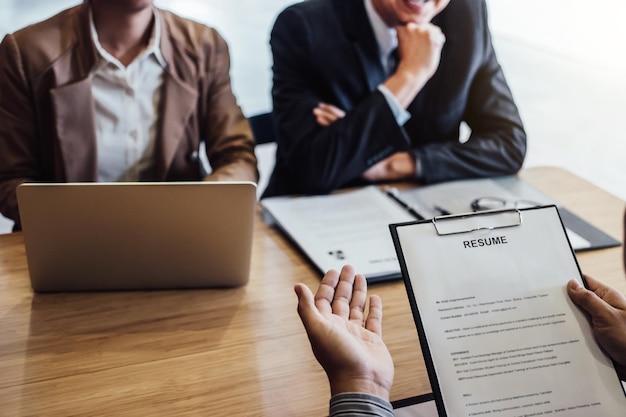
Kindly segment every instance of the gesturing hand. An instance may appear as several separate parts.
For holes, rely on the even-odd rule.
[[[305,284],[297,284],[294,289],[298,297],[298,313],[303,323],[310,341],[314,355],[325,371],[330,383],[332,396],[343,392],[359,392],[373,394],[388,400],[394,374],[394,365],[390,354],[381,338],[382,302],[378,296],[370,296],[367,319],[364,313],[367,294],[367,285],[363,275],[355,273],[351,266],[344,266],[340,274],[332,269],[326,273],[314,297],[310,289]]]

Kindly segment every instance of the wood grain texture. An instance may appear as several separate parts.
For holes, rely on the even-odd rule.
[[[625,226],[624,217],[626,203],[617,197],[608,193],[585,180],[563,169],[551,167],[540,167],[526,170],[521,173],[520,177],[551,197],[569,210],[623,243]],[[626,294],[626,281],[623,262],[623,247],[617,247],[578,253],[577,259],[582,272],[599,280],[610,284]]]
[[[32,294],[21,233],[0,236],[0,416],[204,416],[208,415],[253,416],[321,416],[327,414],[329,391],[325,374],[315,360],[297,314],[293,285],[300,281],[316,289],[321,276],[282,235],[265,224],[259,215],[256,221],[250,284],[239,289],[36,295]],[[430,389],[404,285],[399,282],[371,285],[370,292],[381,295],[384,305],[383,336],[394,358],[397,370],[391,400],[429,393]],[[622,239],[624,202],[563,170],[552,168],[537,168],[524,171],[522,177],[576,213],[617,238]],[[626,292],[621,247],[579,254],[578,259],[583,271]]]

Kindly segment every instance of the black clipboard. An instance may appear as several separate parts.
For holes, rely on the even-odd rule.
[[[445,417],[459,414],[450,414],[441,383],[441,379],[437,372],[431,342],[426,327],[430,326],[430,334],[433,335],[434,322],[426,325],[415,295],[421,288],[414,288],[407,263],[408,257],[414,257],[415,253],[411,252],[407,254],[402,246],[400,231],[404,228],[408,228],[419,225],[432,227],[432,235],[443,238],[468,234],[479,234],[492,233],[511,228],[523,228],[525,214],[537,210],[548,210],[554,213],[554,220],[559,223],[555,230],[560,230],[566,246],[560,249],[565,256],[570,256],[571,268],[578,272],[576,277],[585,284],[558,210],[555,205],[521,209],[513,209],[445,216],[439,216],[429,220],[394,224],[390,225],[390,229],[399,260],[401,271],[410,303],[435,401],[439,415]],[[624,397],[624,391],[613,369],[613,375],[609,375],[608,379],[614,378],[614,388]],[[456,221],[471,219],[472,223],[470,227],[455,228]],[[440,262],[454,262],[449,253],[442,253]],[[508,220],[491,223],[490,219],[506,215]],[[588,325],[586,331],[591,340],[594,340]],[[616,401],[623,401],[626,406],[626,397],[620,398]],[[616,393],[612,389],[611,393],[614,401]],[[430,279],[446,279],[443,277],[430,277]],[[610,364],[610,360],[604,356],[604,360]],[[606,373],[602,373],[603,378],[607,378]],[[415,250],[414,246],[406,250]],[[425,262],[436,262],[431,259]],[[450,388],[447,394],[450,398]],[[436,346],[441,348],[441,343]],[[472,402],[467,403],[473,406]]]

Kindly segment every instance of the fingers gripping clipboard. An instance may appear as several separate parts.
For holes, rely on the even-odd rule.
[[[610,360],[602,352],[595,341],[586,318],[567,296],[566,285],[570,279],[584,281],[555,205],[538,207],[436,217],[431,220],[390,225],[391,231],[421,344],[439,415],[444,416],[469,416],[494,415],[511,417],[548,414],[567,416],[622,416],[626,407],[626,397]]]

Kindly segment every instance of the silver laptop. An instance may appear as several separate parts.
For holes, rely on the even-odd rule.
[[[254,217],[256,204],[256,185],[251,182],[182,182],[154,183],[77,183],[55,184],[31,183],[19,185],[17,194],[32,288],[37,292],[169,289],[230,287],[245,285],[249,278]]]

